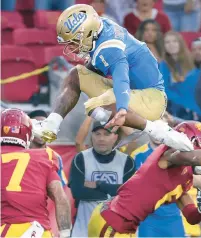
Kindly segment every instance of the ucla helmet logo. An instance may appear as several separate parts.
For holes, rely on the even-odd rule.
[[[79,14],[74,13],[70,16],[64,24],[69,30],[68,34],[69,33],[75,33],[76,31],[82,24],[87,18],[87,15],[85,13],[81,12],[77,13]]]
[[[73,44],[77,45],[77,49],[72,51],[72,52],[76,51],[83,55],[87,56],[89,51],[93,49],[94,42],[97,38],[98,32],[101,26],[102,22],[101,18],[99,17],[97,13],[92,6],[85,4],[76,4],[63,11],[59,18],[57,22],[57,27],[58,43],[64,44],[64,54],[68,55],[70,52],[71,51],[67,50],[69,44]]]

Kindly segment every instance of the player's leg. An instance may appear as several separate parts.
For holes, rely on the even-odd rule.
[[[112,80],[110,80],[99,75],[89,70],[84,66],[80,65],[78,65],[72,69],[64,80],[64,83],[62,87],[61,92],[56,101],[55,106],[53,112],[60,114],[63,118],[74,108],[77,103],[78,102],[81,91],[88,95],[89,98],[91,98],[99,96],[104,93],[109,89],[112,87]],[[95,109],[95,104],[94,107]]]
[[[130,96],[129,110],[126,116],[126,121],[124,125],[130,127],[138,129],[143,130],[146,124],[146,120],[154,121],[160,119],[164,112],[166,108],[166,98],[163,92],[156,89],[146,89],[144,90],[132,90]],[[85,104],[86,109],[87,113],[91,112],[98,107],[102,107],[107,110],[112,111],[112,117],[116,112],[116,107],[115,102],[116,104],[115,96],[112,88],[108,90],[100,96],[89,99]]]
[[[54,107],[53,112],[57,113],[63,117],[63,118],[74,108],[78,101],[80,96],[81,91],[80,90],[80,86],[78,72],[76,67],[73,67],[67,76],[64,80],[64,82],[62,86],[61,91],[59,95],[56,99],[56,101]]]
[[[41,123],[36,121],[32,121],[34,129],[34,135],[38,137],[42,138],[46,141],[50,142],[56,139],[59,128],[61,123],[67,114],[74,108],[78,101],[80,96],[81,91],[87,94],[90,98],[98,96],[102,94],[110,88],[112,87],[112,80],[106,79],[95,73],[89,70],[85,66],[78,65],[72,69],[64,80],[60,93],[56,100],[53,111],[46,120]]]
[[[142,90],[132,90],[131,97],[129,107],[132,111],[132,115],[137,114],[142,117],[150,121],[154,121],[160,119],[164,113],[166,109],[167,103],[166,95],[163,91],[163,83],[162,76],[158,68],[158,63],[157,61],[147,46],[143,46],[137,56],[134,66],[130,68],[130,77],[136,79],[136,85],[139,87],[143,87],[143,80],[150,83],[148,85],[154,85],[158,88],[149,88]],[[134,119],[133,121],[132,123],[134,123]]]
[[[9,238],[18,237],[22,237],[25,232],[31,227],[31,223],[23,223],[21,224],[9,224],[9,225],[7,224],[2,226],[1,229],[1,237]],[[42,237],[43,238],[49,238],[53,237],[50,231],[44,231]]]
[[[88,97],[92,99],[100,96],[106,92],[107,90],[112,88],[113,87],[113,83],[111,79],[106,78],[88,69],[85,66],[79,65],[76,66],[77,70],[79,79],[80,90],[86,94],[88,95]]]

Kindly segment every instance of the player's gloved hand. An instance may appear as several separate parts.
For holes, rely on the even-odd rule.
[[[161,120],[156,120],[158,121],[150,122],[152,121],[147,121],[147,124],[145,129],[143,130],[147,133],[155,140],[159,141],[159,142],[177,150],[184,151],[190,151],[194,149],[193,146],[193,145],[186,135],[182,133],[180,133],[169,127],[167,123],[166,123]]]
[[[201,213],[201,190],[197,188],[197,205],[199,213]]]
[[[41,138],[46,142],[50,142],[49,143],[57,139],[57,135],[59,130],[60,125],[63,120],[63,119],[59,114],[55,113],[51,113],[44,121],[38,121],[34,119],[30,120],[32,121],[33,131],[34,136]]]

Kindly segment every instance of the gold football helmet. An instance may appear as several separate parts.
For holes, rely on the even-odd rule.
[[[59,18],[57,22],[57,35],[58,43],[65,44],[64,50],[64,54],[74,53],[72,52],[79,50],[79,53],[86,55],[93,47],[93,42],[97,39],[100,27],[102,23],[101,19],[97,13],[92,6],[84,4],[77,4],[70,7],[63,11]],[[78,47],[72,51],[67,53],[66,50],[70,43],[77,44]]]

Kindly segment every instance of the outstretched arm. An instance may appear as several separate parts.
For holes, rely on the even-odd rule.
[[[180,209],[182,212],[188,223],[191,223],[189,224],[193,225],[197,224],[201,222],[201,215],[198,211],[198,210],[193,201],[191,197],[188,193],[184,193],[178,201],[177,204]]]
[[[93,57],[92,60],[92,65],[95,67],[105,75],[111,75],[113,80],[113,88],[116,100],[116,108],[117,112],[121,109],[125,109],[127,112],[128,108],[129,101],[130,95],[130,88],[129,71],[129,67],[128,62],[126,56],[124,52],[124,47],[125,47],[124,43],[119,40],[116,40],[114,44],[113,42],[113,47],[109,47],[107,48],[99,46],[99,51],[95,52]],[[108,41],[108,45],[112,44]]]
[[[86,149],[86,147],[84,143],[87,136],[89,132],[90,127],[92,122],[92,118],[88,116],[87,116],[84,121],[82,125],[80,127],[75,139],[76,147],[77,152],[80,152]]]
[[[172,165],[178,165],[195,166],[201,166],[201,150],[197,150],[186,152],[179,151],[174,149],[169,149],[164,153],[159,162],[159,167],[165,169]]]
[[[128,110],[128,106],[130,97],[130,89],[129,70],[129,66],[126,58],[123,58],[124,54],[122,52],[122,59],[118,61],[118,62],[111,66],[110,70],[112,75],[113,81],[113,88],[116,99],[116,108],[117,112],[121,109],[123,109]]]
[[[48,196],[55,202],[56,216],[57,224],[59,229],[60,235],[62,238],[70,237],[71,223],[71,206],[69,200],[66,195],[62,187],[62,185],[60,181],[56,181],[56,180],[50,183],[47,188],[48,192]]]

